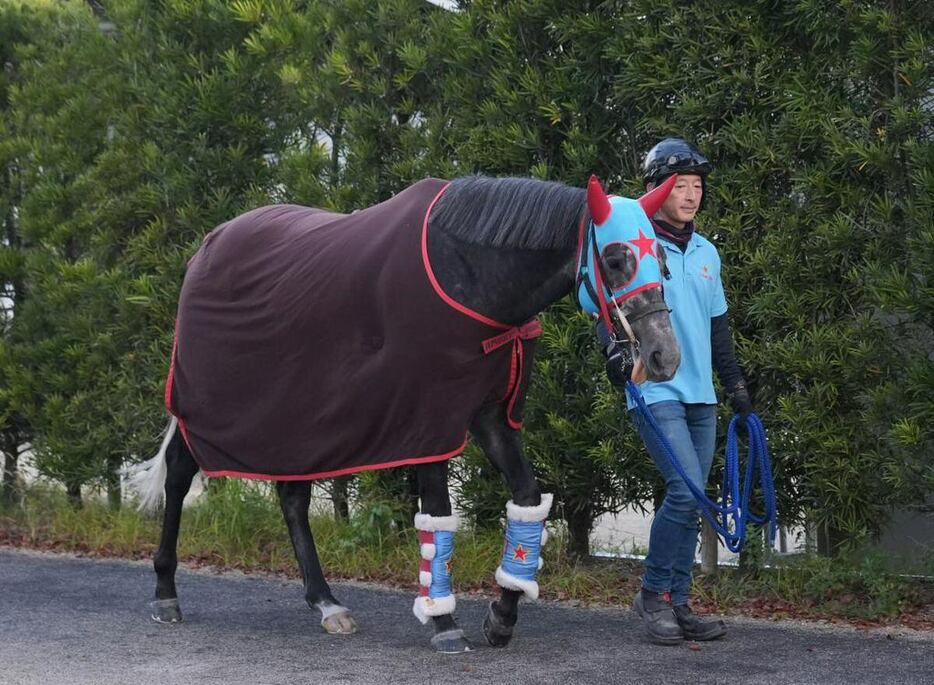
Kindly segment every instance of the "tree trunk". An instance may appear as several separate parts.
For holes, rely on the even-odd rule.
[[[764,547],[763,527],[758,525],[748,524],[746,531],[746,540],[739,556],[739,569],[740,573],[748,575],[755,575],[758,571],[762,569],[764,562]]]
[[[587,559],[590,555],[590,545],[589,538],[593,525],[593,516],[592,509],[588,507],[576,510],[566,509],[565,518],[568,528],[568,553],[573,557],[580,559]]]
[[[2,481],[0,484],[0,504],[7,506],[15,504],[18,500],[18,454],[4,453],[4,465]]]
[[[81,483],[72,481],[67,483],[66,484],[66,493],[69,501],[72,506],[77,509],[81,509],[83,505],[81,493]]]
[[[718,547],[719,543],[717,534],[712,525],[704,518],[701,524],[701,573],[708,575],[716,575],[718,568]]]
[[[348,486],[352,476],[340,476],[333,479],[331,487],[331,496],[334,512],[335,521],[347,521],[349,518],[349,503]]]
[[[825,523],[816,526],[816,539],[818,555],[826,557],[832,557],[838,554],[846,540],[846,536],[839,530],[834,528],[830,525]]]
[[[106,483],[107,491],[107,496],[109,508],[113,511],[117,511],[121,508],[122,500],[122,491],[120,477],[120,469],[121,463],[118,458],[109,458],[107,465]]]

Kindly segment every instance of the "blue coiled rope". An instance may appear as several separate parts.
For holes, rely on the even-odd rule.
[[[768,523],[769,544],[773,546],[777,529],[777,514],[776,499],[770,459],[763,424],[754,412],[745,419],[749,442],[747,459],[742,489],[740,493],[739,473],[740,469],[737,430],[740,418],[737,414],[731,419],[728,429],[725,462],[722,483],[722,504],[712,501],[687,475],[647,406],[638,387],[632,381],[628,381],[626,387],[640,415],[645,419],[671,463],[692,492],[702,516],[712,525],[730,551],[737,553],[741,550],[745,541],[747,524],[761,525]],[[756,470],[759,476],[759,484],[762,492],[764,513],[761,517],[750,511],[750,502]]]

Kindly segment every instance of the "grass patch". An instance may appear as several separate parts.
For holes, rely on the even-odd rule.
[[[854,622],[869,621],[888,622],[926,607],[934,600],[934,588],[890,571],[883,555],[872,554],[859,558],[838,558],[806,557],[778,559],[768,569],[753,575],[746,575],[739,571],[721,571],[716,577],[696,579],[695,592],[700,602],[714,610],[721,611],[743,606],[752,611],[776,617],[813,617],[850,619]]]
[[[919,583],[889,572],[880,556],[860,559],[822,559],[775,560],[774,566],[751,576],[724,568],[714,577],[697,577],[694,590],[695,605],[710,612],[747,614],[777,618],[831,618],[861,625],[900,622],[924,629],[934,629],[934,585]],[[291,545],[271,484],[231,479],[184,510],[178,551],[181,562],[299,577]],[[19,504],[0,511],[0,544],[93,555],[151,559],[158,545],[161,519],[145,516],[129,506],[114,512],[101,502],[93,501],[76,510],[59,490],[36,485],[30,488]],[[311,527],[327,578],[364,580],[412,590],[417,587],[418,547],[414,530],[397,528],[398,514],[386,503],[374,502],[358,508],[349,521],[337,521],[329,514],[312,514]],[[544,567],[539,578],[542,597],[591,604],[628,607],[641,582],[642,565],[640,560],[595,558],[582,562],[566,554],[566,538],[557,528],[543,551]],[[459,531],[454,555],[454,582],[458,592],[498,593],[493,576],[502,551],[502,531]]]

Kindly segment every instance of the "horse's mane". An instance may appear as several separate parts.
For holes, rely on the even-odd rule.
[[[465,242],[493,247],[551,250],[572,247],[577,243],[577,228],[585,205],[585,190],[558,183],[521,178],[494,178],[479,176],[456,178],[439,199],[431,213],[430,224]]]

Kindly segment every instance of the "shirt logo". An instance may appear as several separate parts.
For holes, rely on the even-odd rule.
[[[711,274],[708,266],[704,265],[701,269],[700,273],[700,277],[706,280],[713,280],[713,276]]]

